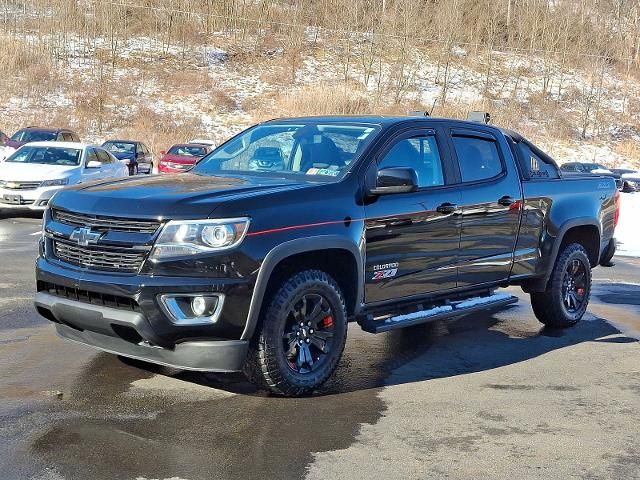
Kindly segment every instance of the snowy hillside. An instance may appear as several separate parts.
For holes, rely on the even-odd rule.
[[[611,167],[640,166],[640,82],[635,64],[614,62],[610,55],[593,53],[593,44],[571,45],[571,35],[584,36],[598,26],[582,15],[580,32],[557,32],[568,40],[562,46],[537,44],[549,38],[547,26],[537,20],[535,11],[510,12],[536,21],[535,28],[541,28],[524,47],[458,41],[442,27],[456,21],[453,10],[430,26],[432,38],[400,35],[414,22],[414,33],[423,19],[411,2],[396,2],[392,13],[380,12],[382,25],[375,24],[375,17],[352,32],[308,23],[321,20],[287,2],[242,2],[244,15],[201,13],[169,8],[174,2],[147,8],[133,3],[67,2],[77,9],[54,8],[55,3],[28,0],[5,3],[0,16],[0,41],[10,55],[0,58],[0,130],[10,133],[25,125],[50,125],[74,127],[84,140],[95,142],[114,137],[131,137],[146,141],[156,153],[171,144],[195,137],[210,137],[220,142],[256,121],[279,116],[309,114],[400,114],[423,109],[437,116],[464,118],[470,110],[490,111],[495,124],[521,131],[561,162],[571,160],[596,161]],[[542,10],[550,26],[560,13],[572,19],[573,2],[558,1]],[[329,15],[328,2],[304,4],[318,15]],[[349,28],[348,16],[358,13],[345,8],[342,17],[326,17]],[[497,17],[484,17],[477,10],[477,22],[492,21],[507,13],[491,3]],[[266,9],[280,21],[263,22]],[[202,7],[199,2],[182,2],[196,10]],[[472,34],[473,24],[469,27],[458,35]],[[213,19],[224,24],[217,31]]]

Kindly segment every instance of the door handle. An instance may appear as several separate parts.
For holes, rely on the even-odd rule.
[[[410,219],[404,219],[402,220],[397,220],[388,222],[385,224],[385,228],[389,229],[390,228],[405,227],[413,225],[413,221]]]
[[[510,206],[514,204],[516,202],[515,201],[512,197],[508,196],[503,196],[498,200],[498,204],[504,206]]]
[[[455,212],[457,210],[458,206],[456,204],[448,203],[450,202],[445,202],[436,208],[436,212],[443,214],[451,214]]]

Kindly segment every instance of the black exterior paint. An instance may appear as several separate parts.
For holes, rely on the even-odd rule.
[[[354,259],[357,292],[349,309],[353,318],[375,308],[391,308],[400,302],[441,300],[461,292],[519,283],[532,290],[544,286],[561,242],[570,227],[593,225],[598,235],[599,255],[614,235],[615,185],[609,177],[523,180],[507,140],[519,140],[516,134],[485,125],[442,119],[423,119],[403,117],[324,117],[321,122],[356,122],[380,126],[377,136],[352,163],[347,174],[338,181],[329,184],[307,176],[277,176],[273,174],[204,176],[188,173],[143,178],[139,177],[75,186],[59,192],[50,203],[52,208],[87,214],[125,218],[158,220],[251,217],[248,235],[237,249],[216,255],[197,256],[158,262],[146,261],[138,274],[99,272],[58,262],[51,254],[51,238],[45,238],[44,253],[37,259],[37,279],[78,289],[130,298],[137,302],[147,323],[142,336],[154,344],[168,346],[193,339],[250,340],[258,319],[269,279],[279,263],[292,255],[331,249],[344,251]],[[427,131],[436,136],[443,163],[445,186],[421,188],[414,192],[375,196],[366,193],[374,186],[377,163],[396,139]],[[457,158],[450,137],[452,131],[489,136],[497,141],[503,163],[503,172],[492,180],[462,184]],[[171,325],[157,302],[161,293],[222,292],[227,296],[220,320],[215,325],[188,327]],[[116,246],[119,242],[147,247],[153,245],[155,235],[115,233],[100,240]],[[394,277],[374,281],[374,266],[398,263],[398,270]],[[49,213],[45,219],[47,230],[68,237],[70,229],[53,221]],[[437,210],[443,203],[456,206],[447,212]]]

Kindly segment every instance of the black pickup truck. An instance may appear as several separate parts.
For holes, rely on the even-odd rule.
[[[277,119],[254,126],[221,145],[186,174],[114,180],[71,187],[56,194],[45,214],[43,234],[37,266],[36,310],[54,323],[60,336],[127,357],[183,369],[222,372],[244,371],[250,380],[280,395],[306,395],[329,378],[342,356],[349,321],[356,321],[365,331],[375,333],[507,305],[517,297],[495,292],[500,286],[519,285],[530,294],[535,315],[549,327],[567,327],[581,320],[590,297],[591,269],[597,265],[614,232],[617,215],[617,194],[613,179],[599,176],[563,178],[554,160],[520,135],[484,124],[444,119],[366,116]]]

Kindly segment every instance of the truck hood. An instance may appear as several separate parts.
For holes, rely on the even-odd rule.
[[[43,164],[22,163],[14,162],[3,162],[0,168],[0,180],[11,181],[42,181],[68,177],[78,169],[78,166],[51,165]]]
[[[298,189],[318,184],[278,177],[240,176],[206,176],[188,173],[146,177],[134,177],[89,183],[66,188],[56,194],[50,205],[55,208],[61,208],[80,213],[121,217],[144,218],[175,218],[184,219],[207,218],[221,203],[246,197],[264,195],[281,191]]]

